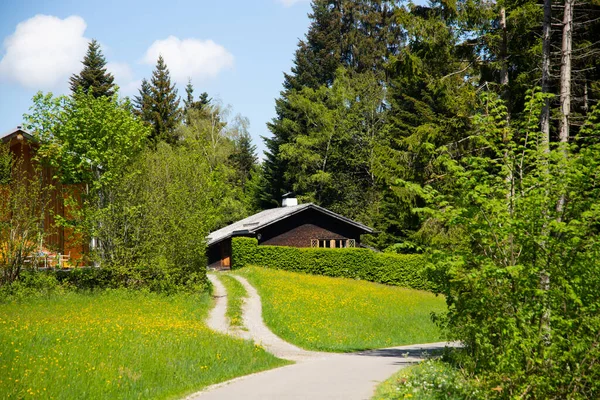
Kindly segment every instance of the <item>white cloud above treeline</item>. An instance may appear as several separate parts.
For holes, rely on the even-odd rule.
[[[224,47],[210,40],[203,40],[190,38],[182,40],[174,36],[170,36],[163,40],[157,40],[148,48],[142,62],[151,65],[155,65],[159,55],[162,55],[173,79],[181,83],[187,81],[188,78],[195,78],[199,80],[214,78],[223,70],[232,68],[234,64],[234,56]]]
[[[286,7],[290,7],[298,3],[311,1],[309,0],[277,0],[278,2],[282,4]]]
[[[6,38],[3,44],[5,54],[0,61],[0,79],[16,82],[26,87],[40,89],[51,89],[60,85],[64,85],[70,75],[77,72],[81,69],[81,62],[87,50],[89,39],[83,36],[87,26],[83,18],[76,16],[70,16],[64,19],[53,16],[40,14],[18,24],[14,33]]]

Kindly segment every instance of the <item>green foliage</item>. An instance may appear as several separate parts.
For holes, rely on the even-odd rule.
[[[92,94],[95,98],[104,97],[110,98],[114,95],[115,91],[114,79],[113,75],[107,72],[105,59],[100,48],[100,44],[94,39],[89,43],[87,52],[82,63],[84,66],[79,74],[74,74],[70,79],[71,90],[74,95],[81,91],[86,94]]]
[[[40,140],[39,158],[55,168],[60,179],[65,183],[84,183],[92,186],[92,191],[107,188],[124,172],[135,157],[143,148],[149,131],[142,123],[131,115],[129,102],[117,100],[116,94],[113,98],[103,97],[97,98],[91,93],[86,94],[80,91],[69,98],[63,96],[53,97],[51,93],[45,95],[39,92],[34,96],[30,114],[24,116],[27,126]]]
[[[239,182],[242,190],[245,190],[248,181],[251,177],[251,173],[257,165],[256,145],[252,144],[252,140],[247,128],[248,123],[247,119],[245,119],[241,121],[240,120],[238,136],[234,138],[234,149],[229,158],[237,173]]]
[[[460,160],[446,159],[455,190],[445,194],[426,186],[422,192],[432,207],[421,210],[437,222],[436,250],[431,253],[432,268],[441,292],[447,297],[449,313],[441,318],[451,338],[461,340],[466,346],[459,363],[485,380],[487,387],[499,387],[499,397],[556,398],[597,398],[599,391],[600,370],[594,360],[599,356],[597,344],[600,327],[599,300],[600,284],[598,264],[600,249],[597,239],[600,210],[598,187],[600,148],[596,144],[581,148],[561,146],[548,148],[540,138],[538,118],[544,96],[536,92],[530,96],[523,118],[506,123],[506,107],[495,95],[485,94],[482,99],[481,112],[475,120],[477,135],[473,138],[478,150]],[[557,206],[563,195],[566,201],[563,208]]]
[[[161,140],[171,144],[177,143],[178,138],[175,131],[181,118],[179,106],[180,99],[177,95],[177,90],[175,84],[171,84],[170,74],[162,56],[159,56],[157,63],[150,82],[143,79],[139,94],[135,99],[136,110],[139,116],[153,128],[149,138],[155,143]]]
[[[289,135],[288,142],[279,146],[280,158],[287,163],[285,176],[301,199],[314,202],[355,219],[368,220],[368,211],[376,197],[377,182],[374,173],[374,166],[376,162],[374,149],[386,134],[384,127],[385,114],[383,110],[384,92],[379,85],[380,77],[372,73],[368,73],[352,76],[345,70],[340,68],[331,87],[323,86],[316,89],[305,87],[301,91],[290,93],[287,102],[299,113],[296,118],[283,120]]]
[[[486,397],[481,389],[463,375],[462,371],[456,369],[444,362],[433,360],[426,360],[417,365],[403,369],[378,386],[376,393],[372,400],[394,400],[398,399],[431,400],[457,400],[480,399]]]
[[[234,272],[247,278],[260,294],[265,322],[277,335],[292,343],[304,348],[323,351],[346,352],[408,344],[435,342],[441,340],[440,332],[431,319],[431,312],[442,312],[445,308],[444,299],[429,292],[384,285],[347,278],[335,278],[256,267],[248,267]]]
[[[184,104],[183,113],[185,117],[185,123],[188,124],[190,123],[190,116],[187,114],[191,111],[202,111],[208,106],[209,106],[212,100],[206,92],[201,93],[198,100],[194,100],[194,94],[193,96],[194,89],[190,78],[186,87],[186,97],[184,100]],[[145,89],[143,82],[141,92],[141,93],[145,93],[147,90],[147,85]],[[141,97],[135,97],[139,99]]]
[[[38,264],[37,252],[46,235],[43,228],[45,213],[50,200],[50,193],[52,187],[42,172],[39,164],[27,165],[23,155],[27,145],[22,142],[14,145],[16,158],[9,148],[9,144],[0,143],[0,159],[7,175],[3,178],[5,183],[0,184],[0,287],[18,281],[23,270],[35,268]]]
[[[162,399],[182,398],[207,386],[252,373],[288,364],[251,342],[216,333],[207,328],[204,322],[212,303],[207,293],[195,294],[183,293],[167,296],[142,291],[108,290],[89,293],[72,293],[41,298],[28,298],[23,301],[0,304],[0,351],[2,355],[0,366],[0,397],[5,399],[32,397],[55,398],[106,398],[133,399],[145,398]]]
[[[53,295],[61,295],[69,291],[72,287],[67,283],[62,283],[57,277],[55,272],[51,271],[36,271],[29,269],[24,269],[16,280],[4,285],[0,286],[0,304],[5,303],[26,301],[35,298],[46,298]]]
[[[371,188],[367,184],[373,182],[371,153],[374,136],[385,133],[381,131],[382,92],[385,85],[384,63],[398,51],[402,33],[394,18],[395,2],[383,0],[357,2],[348,0],[337,1],[317,0],[312,3],[311,24],[305,38],[299,42],[291,72],[284,77],[283,90],[275,105],[277,115],[268,126],[273,136],[264,139],[267,147],[263,169],[266,184],[258,193],[258,202],[264,209],[279,204],[284,193],[296,190],[302,195],[319,200],[319,203],[338,211],[364,210],[366,205],[376,207]],[[340,77],[339,69],[345,70],[345,75]],[[340,196],[341,202],[336,202],[336,194]],[[341,190],[345,185],[348,193]]]
[[[257,240],[252,238],[232,238],[232,268],[241,268],[248,265],[255,265],[265,267],[332,277],[343,277],[412,288],[426,290],[432,290],[433,286],[428,280],[424,273],[424,259],[418,255],[405,255],[382,253],[378,253],[371,250],[358,248],[338,249],[300,248],[280,246],[258,246]]]
[[[2,144],[0,147],[0,185],[7,185],[10,181],[12,176],[13,160],[12,155],[10,152],[9,146]]]

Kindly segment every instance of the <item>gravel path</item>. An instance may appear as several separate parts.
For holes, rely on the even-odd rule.
[[[229,323],[226,316],[227,304],[227,299],[226,290],[224,286],[214,274],[207,274],[208,278],[213,285],[214,289],[213,294],[216,303],[211,311],[207,320],[207,326],[211,329],[221,333],[230,334]]]
[[[262,306],[258,293],[245,278],[235,276],[247,290],[248,294],[243,310],[243,321],[248,331],[242,334],[261,344],[270,352],[281,358],[297,361],[295,364],[242,377],[207,388],[203,391],[190,396],[187,400],[225,400],[234,399],[257,400],[290,400],[303,399],[326,400],[334,399],[347,400],[369,400],[373,394],[376,386],[400,369],[423,360],[427,355],[441,350],[447,346],[457,346],[457,343],[436,343],[395,347],[349,354],[323,353],[304,350],[284,341],[268,329],[262,320]],[[208,274],[215,287],[215,297],[218,302],[211,312],[208,323],[212,329],[240,336],[240,332],[231,332],[225,314],[227,303],[225,289],[216,276]]]

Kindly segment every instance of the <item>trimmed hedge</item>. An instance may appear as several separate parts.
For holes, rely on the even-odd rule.
[[[424,290],[433,290],[434,286],[425,276],[425,260],[422,255],[412,254],[408,255],[400,254],[378,253],[368,249],[356,248],[337,249],[319,248],[300,248],[281,246],[258,246],[258,241],[254,238],[237,237],[232,239],[232,268],[241,268],[248,265],[254,265],[271,268],[335,277],[343,277]]]

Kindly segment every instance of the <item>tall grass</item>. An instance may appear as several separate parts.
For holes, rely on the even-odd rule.
[[[208,329],[203,322],[211,303],[208,295],[184,295],[164,296],[146,293],[122,291],[107,291],[94,294],[81,294],[71,293],[58,297],[28,300],[21,303],[0,304],[0,398],[23,398],[37,397],[67,399],[103,398],[110,399],[149,398],[155,399],[177,397],[200,389],[205,386],[241,375],[286,364],[250,342],[218,334]]]
[[[247,292],[241,283],[231,276],[223,273],[218,275],[227,292],[227,308],[226,315],[229,320],[232,327],[244,329],[243,326],[242,309],[244,302],[244,300],[247,296]]]
[[[399,345],[433,342],[442,340],[439,330],[431,321],[431,312],[443,312],[446,308],[444,299],[428,292],[402,288],[342,278],[333,278],[255,267],[248,267],[238,270],[239,274],[245,276],[258,289],[263,305],[263,317],[267,325],[277,334],[286,340],[306,349],[343,352]]]

